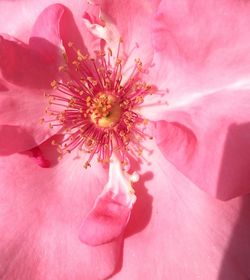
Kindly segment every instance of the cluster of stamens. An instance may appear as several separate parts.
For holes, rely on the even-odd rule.
[[[152,94],[152,87],[139,79],[143,71],[141,60],[136,59],[134,66],[128,78],[124,82],[122,69],[123,61],[119,55],[120,51],[120,41],[118,48],[117,54],[114,58],[110,49],[105,53],[102,51],[96,52],[95,59],[83,54],[70,43],[68,45],[75,55],[76,59],[60,67],[60,70],[67,74],[68,80],[52,81],[51,85],[54,90],[53,93],[45,94],[48,99],[49,106],[45,110],[47,116],[42,121],[48,123],[51,128],[57,127],[61,128],[60,133],[64,133],[64,138],[59,142],[53,141],[52,144],[56,146],[61,158],[65,153],[69,153],[76,148],[89,154],[84,166],[86,169],[95,155],[96,155],[99,162],[104,164],[109,162],[113,152],[118,157],[122,164],[126,165],[128,161],[129,155],[141,156],[143,148],[142,140],[150,137],[145,132],[145,127],[148,122],[135,111],[143,103],[145,95]]]

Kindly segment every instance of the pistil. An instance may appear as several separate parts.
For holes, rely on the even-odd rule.
[[[90,117],[93,123],[102,128],[109,128],[113,127],[117,124],[120,119],[121,115],[121,108],[119,102],[119,101],[114,95],[107,93],[102,93],[101,91],[101,93],[96,96],[98,97],[92,98],[88,98],[87,103],[87,107],[88,107],[87,111],[90,115]]]

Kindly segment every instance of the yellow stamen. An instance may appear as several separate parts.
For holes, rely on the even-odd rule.
[[[119,120],[121,116],[121,109],[116,97],[110,94],[102,93],[100,93],[97,97],[92,100],[88,99],[87,106],[89,107],[90,117],[93,122],[100,127],[105,128],[113,127]]]

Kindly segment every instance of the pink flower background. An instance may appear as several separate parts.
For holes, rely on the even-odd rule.
[[[250,3],[246,1],[229,0],[125,1],[36,1],[26,0],[12,1],[2,0],[0,6],[0,124],[0,277],[7,280],[18,279],[63,279],[132,279],[245,280],[250,278],[250,202],[248,193],[250,189],[250,97],[249,93],[250,57],[249,22]],[[126,218],[121,224],[116,235],[113,227],[95,221],[82,227],[83,220],[92,208],[107,182],[115,179],[99,163],[86,170],[82,168],[82,160],[72,153],[58,162],[56,150],[51,146],[51,139],[59,138],[56,132],[38,123],[46,106],[44,91],[51,91],[50,82],[58,77],[58,67],[62,61],[61,50],[65,49],[68,56],[72,55],[66,44],[71,41],[90,53],[99,46],[101,40],[116,49],[120,36],[124,41],[123,46],[125,54],[137,46],[129,57],[127,66],[138,56],[148,68],[147,81],[165,92],[162,104],[152,95],[141,109],[141,114],[150,120],[154,140],[146,143],[152,153],[145,153],[145,160],[131,161],[131,170],[139,172],[140,180],[132,185],[137,197],[128,224]],[[91,246],[79,240],[79,230],[86,239],[97,245],[97,230],[101,233],[102,245]],[[126,205],[129,216],[132,207]],[[120,186],[119,175],[116,183]]]

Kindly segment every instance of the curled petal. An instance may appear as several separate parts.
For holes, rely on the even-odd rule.
[[[120,1],[110,1],[103,0],[99,1],[93,1],[98,5],[100,5],[100,16],[103,21],[105,26],[97,25],[92,25],[97,31],[97,26],[101,32],[99,33],[104,35],[109,44],[117,45],[120,36],[123,39],[125,52],[129,57],[129,61],[133,62],[135,58],[140,58],[143,62],[145,64],[149,63],[152,59],[153,53],[151,37],[151,22],[159,1],[128,1],[124,0]]]
[[[98,197],[93,207],[81,225],[80,234],[80,240],[87,244],[95,246],[110,242],[119,237],[123,232],[129,220],[131,211],[136,199],[136,197],[132,188],[130,178],[124,177],[126,176],[122,170],[118,161],[114,160],[110,165],[109,180],[102,193]]]
[[[60,32],[61,22],[67,10],[65,6],[59,4],[55,4],[48,7],[44,9],[37,19],[32,29],[31,35],[29,40],[29,44],[31,49],[35,50],[48,60],[47,61],[51,63],[55,63],[54,59],[59,57],[59,51],[62,51],[62,47],[61,36]],[[55,49],[51,48],[51,46],[58,47]]]
[[[65,6],[61,4],[53,4],[44,9],[37,19],[37,20],[33,28],[30,40],[30,46],[43,54],[49,58],[53,58],[53,50],[47,47],[46,41],[50,41],[54,45],[58,46],[61,52],[65,49],[69,59],[72,60],[70,48],[68,46],[69,43],[72,43],[83,52],[86,52],[86,48],[83,43],[83,40],[80,33],[79,28],[81,26],[77,26],[73,15],[71,11]],[[41,38],[45,39],[45,43],[41,42]],[[48,25],[48,21],[52,23]]]
[[[165,157],[169,160],[185,175],[203,189],[218,198],[224,200],[245,194],[250,192],[250,177],[249,173],[250,157],[249,151],[250,147],[250,131],[249,127],[250,113],[250,95],[248,90],[236,91],[223,91],[208,95],[198,98],[187,104],[174,108],[169,108],[165,113],[155,114],[161,121],[157,121],[155,127],[155,136],[157,143]]]
[[[41,1],[25,0],[12,1],[6,0],[2,0],[0,3],[0,10],[1,16],[0,20],[1,32],[7,33],[17,37],[25,42],[29,40],[30,35],[34,22],[41,12],[45,8],[54,3],[60,3],[70,8],[76,16],[81,13],[84,8],[85,1],[81,1],[73,2],[69,0],[45,0]],[[7,13],[6,11],[11,11],[11,13]]]
[[[0,64],[2,77],[1,81],[0,108],[0,123],[6,133],[1,135],[2,152],[6,154],[13,152],[18,152],[30,149],[42,142],[52,135],[56,133],[56,130],[52,130],[38,122],[43,117],[47,102],[43,92],[51,89],[50,82],[55,79],[58,74],[58,64],[62,58],[61,49],[61,41],[62,33],[67,37],[67,30],[66,22],[70,28],[74,25],[74,20],[71,14],[65,6],[57,4],[50,6],[44,10],[38,18],[34,26],[30,40],[29,46],[11,37],[6,38],[2,36],[0,38],[0,56],[1,60]],[[10,135],[19,135],[23,134],[25,140],[13,141],[12,148],[8,140]],[[75,39],[79,35],[72,29]]]

